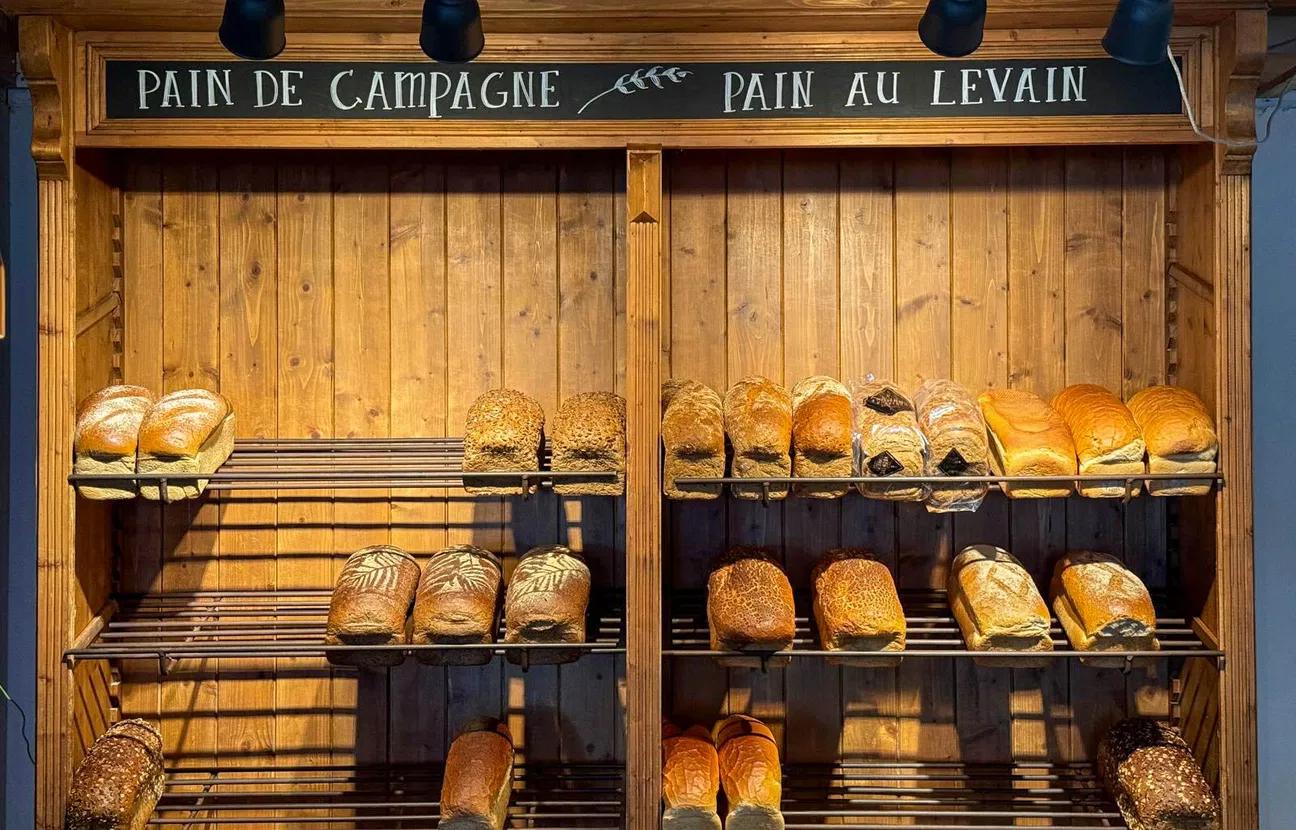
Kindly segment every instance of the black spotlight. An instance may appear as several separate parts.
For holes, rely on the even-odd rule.
[[[934,53],[947,57],[963,57],[975,51],[981,45],[987,6],[986,0],[930,0],[927,8],[919,23],[918,32],[923,43]]]
[[[478,0],[425,0],[420,39],[420,45],[424,53],[436,61],[451,63],[464,63],[474,60],[484,48],[484,37]]]
[[[224,15],[219,31],[220,41],[228,51],[241,58],[253,60],[268,60],[280,54],[286,45],[284,0],[226,0]]]
[[[1123,63],[1134,65],[1155,65],[1167,60],[1167,51],[1174,15],[1173,0],[1120,0],[1102,42],[1103,47],[1110,56]]]

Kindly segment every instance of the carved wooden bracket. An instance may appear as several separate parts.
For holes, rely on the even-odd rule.
[[[70,62],[69,33],[62,25],[47,17],[23,17],[19,22],[20,64],[31,93],[33,112],[32,152],[40,178],[67,179],[72,157],[70,102],[72,98]]]
[[[1224,137],[1237,141],[1255,139],[1255,100],[1266,55],[1267,16],[1264,11],[1243,11],[1235,13],[1230,22],[1221,27],[1219,40],[1221,92],[1219,100],[1220,111],[1218,121],[1222,125]],[[1249,175],[1255,146],[1231,147],[1220,147],[1222,172],[1227,175]]]

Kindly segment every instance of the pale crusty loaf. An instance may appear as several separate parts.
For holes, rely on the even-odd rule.
[[[506,822],[508,806],[512,788],[514,750],[510,732],[505,724],[492,718],[484,718],[469,723],[451,745],[447,754],[441,792],[439,830],[502,830]]]
[[[619,496],[623,494],[626,459],[626,402],[621,396],[605,392],[579,394],[568,398],[561,405],[553,423],[551,469],[557,472],[613,472],[617,473],[615,481],[589,481],[555,478],[553,490],[560,495],[585,496]]]
[[[867,551],[856,549],[834,549],[825,554],[815,566],[812,575],[814,597],[813,608],[822,649],[831,651],[854,652],[903,652],[906,640],[906,621],[891,572]],[[829,658],[831,664],[867,667],[899,665],[901,656],[864,656],[852,654]]]
[[[435,552],[423,570],[416,596],[412,621],[411,643],[416,644],[484,644],[493,642],[501,578],[501,563],[494,554],[473,545],[459,545]],[[488,649],[464,650],[420,650],[415,653],[420,662],[431,665],[480,665],[490,662],[493,655]]]
[[[719,779],[718,755],[710,734],[703,726],[695,725],[682,732],[673,724],[668,721],[663,724],[662,757],[662,787],[663,811],[661,823],[662,830],[722,830],[717,810]]]
[[[733,385],[724,399],[725,427],[733,451],[732,476],[738,478],[791,477],[792,399],[785,388],[762,376],[750,376]],[[760,499],[765,492],[760,485],[731,485],[732,496],[744,499]],[[787,484],[771,484],[768,491],[771,499],[784,499],[790,490]]]
[[[792,390],[793,419],[792,436],[792,467],[794,476],[800,478],[829,477],[851,477],[853,470],[853,426],[850,391],[841,382],[826,376],[813,376],[800,381]],[[814,498],[839,498],[848,492],[849,484],[796,484],[797,495]]]
[[[538,471],[544,430],[544,413],[539,403],[524,393],[510,389],[493,389],[479,396],[469,408],[465,422],[463,468],[464,473],[477,473],[499,471]],[[468,493],[478,495],[524,495],[521,479],[514,476],[466,476],[463,487]],[[528,484],[525,491],[533,493],[538,489],[538,484]]]
[[[759,720],[743,715],[733,715],[715,724],[713,735],[718,754],[720,780],[726,797],[727,809],[724,825],[727,830],[783,830],[784,822],[781,810],[782,774],[777,744],[770,729]]]
[[[928,445],[923,475],[956,478],[962,476],[987,476],[991,473],[986,424],[976,400],[968,390],[952,380],[926,380],[915,394],[914,403],[918,425]],[[929,512],[976,511],[988,491],[988,484],[964,482],[930,485],[926,505]]]
[[[1051,622],[1047,608],[1031,576],[1018,561],[1004,550],[990,545],[975,545],[964,549],[951,565],[947,587],[950,606],[969,650],[976,652],[1040,652],[1054,649],[1050,633]],[[975,661],[982,666],[1037,667],[1047,665],[1047,660],[1014,658],[975,657]]]
[[[1117,723],[1100,741],[1097,757],[1098,771],[1107,789],[1115,800],[1127,824],[1134,830],[1217,830],[1220,826],[1220,805],[1189,746],[1176,729],[1146,718],[1132,718]]]
[[[406,642],[406,621],[420,578],[419,566],[413,556],[398,547],[387,545],[365,547],[351,554],[339,575],[331,600],[325,635],[325,645],[370,646],[387,646]],[[399,665],[406,658],[402,650],[390,649],[370,651],[326,651],[328,659],[332,664],[375,667]]]
[[[579,555],[559,544],[533,548],[521,557],[508,584],[505,602],[505,641],[512,644],[533,643],[584,643],[586,638],[586,618],[590,595],[591,575],[588,567]],[[519,663],[525,658],[530,664],[550,664],[570,662],[580,657],[580,650],[532,649],[526,658],[516,651],[508,651],[509,661]]]
[[[90,475],[121,474],[123,480],[76,484],[76,491],[85,498],[99,500],[133,499],[138,489],[133,476],[136,471],[138,438],[141,425],[154,400],[150,391],[140,386],[117,385],[104,388],[86,398],[78,409],[75,428],[73,473]]]
[[[998,474],[1006,476],[1075,476],[1077,469],[1077,460],[1073,441],[1066,423],[1056,411],[1034,393],[1017,389],[993,389],[983,392],[977,399],[988,426],[994,466]],[[1038,498],[1065,497],[1074,492],[1073,484],[1066,482],[1040,482],[1021,484],[1004,484],[1004,492],[1011,498]]]
[[[671,379],[662,384],[663,417],[661,426],[664,451],[663,492],[668,499],[718,499],[722,489],[720,484],[680,486],[675,483],[678,478],[724,478],[726,461],[723,408],[720,396],[709,387],[695,381]]]
[[[1063,418],[1069,429],[1076,449],[1080,475],[1136,475],[1145,472],[1144,459],[1145,446],[1139,427],[1129,410],[1121,400],[1103,387],[1092,384],[1075,384],[1065,388],[1053,398],[1052,406]],[[1123,482],[1078,484],[1080,494],[1087,497],[1122,497],[1127,493]],[[1138,495],[1136,486],[1131,488],[1130,495]]]
[[[1156,635],[1156,615],[1150,594],[1142,581],[1119,560],[1107,554],[1089,551],[1067,553],[1055,565],[1050,587],[1053,608],[1073,648],[1077,651],[1154,650],[1159,647]],[[1124,658],[1082,657],[1081,663],[1101,667],[1124,667]]]
[[[1218,439],[1213,420],[1201,399],[1185,388],[1169,386],[1155,386],[1139,391],[1128,402],[1128,406],[1142,433],[1148,452],[1148,473],[1215,474],[1218,449]],[[1148,493],[1158,496],[1202,495],[1211,491],[1213,481],[1207,480],[1148,480]]]
[[[150,724],[142,720],[125,720],[112,725],[91,746],[74,773],[65,804],[64,830],[144,830],[163,791],[165,777],[161,738]]]
[[[792,648],[795,631],[794,598],[789,580],[770,552],[755,548],[735,547],[722,556],[708,578],[707,612],[711,649],[718,651],[745,651],[766,652],[785,651]],[[743,657],[728,656],[717,660],[722,665],[742,667],[762,667],[762,661],[759,656]],[[785,665],[791,658],[783,657],[766,661],[764,665]]]
[[[914,406],[897,385],[885,379],[854,384],[854,413],[857,442],[855,450],[857,467],[861,476],[881,479],[892,476],[922,476],[925,467],[926,445],[917,423]],[[859,492],[872,498],[902,501],[920,501],[926,499],[927,489],[924,485],[860,483]]]
[[[145,417],[140,426],[137,451],[137,472],[187,475],[211,473],[218,469],[232,453],[235,436],[235,418],[229,403],[222,395],[203,389],[190,389],[170,393],[159,399]],[[192,478],[168,480],[165,494],[161,490],[161,481],[144,481],[140,483],[140,494],[149,499],[171,501],[198,497],[205,489],[209,480]]]

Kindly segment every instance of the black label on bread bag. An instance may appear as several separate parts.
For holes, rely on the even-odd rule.
[[[868,397],[865,402],[865,406],[882,414],[891,415],[904,411],[913,409],[909,401],[893,389],[886,388]]]
[[[942,473],[948,476],[958,476],[964,474],[970,465],[961,455],[956,448],[951,450],[940,463],[938,467]]]
[[[868,468],[874,477],[884,477],[893,475],[903,469],[902,465],[888,452],[884,452],[870,459],[867,463]]]

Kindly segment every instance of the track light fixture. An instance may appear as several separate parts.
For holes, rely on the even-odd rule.
[[[1155,65],[1167,60],[1167,51],[1174,15],[1173,0],[1120,0],[1102,42],[1103,47],[1110,56],[1123,63],[1134,65]]]
[[[219,33],[220,41],[228,51],[241,58],[253,60],[268,60],[280,54],[286,45],[284,0],[227,0]]]
[[[923,43],[934,53],[947,57],[963,57],[975,51],[981,44],[987,7],[986,0],[930,0],[927,8],[919,23],[918,32]]]
[[[478,0],[425,0],[420,38],[420,45],[425,54],[436,61],[451,63],[464,63],[475,59],[484,48],[484,37]]]

